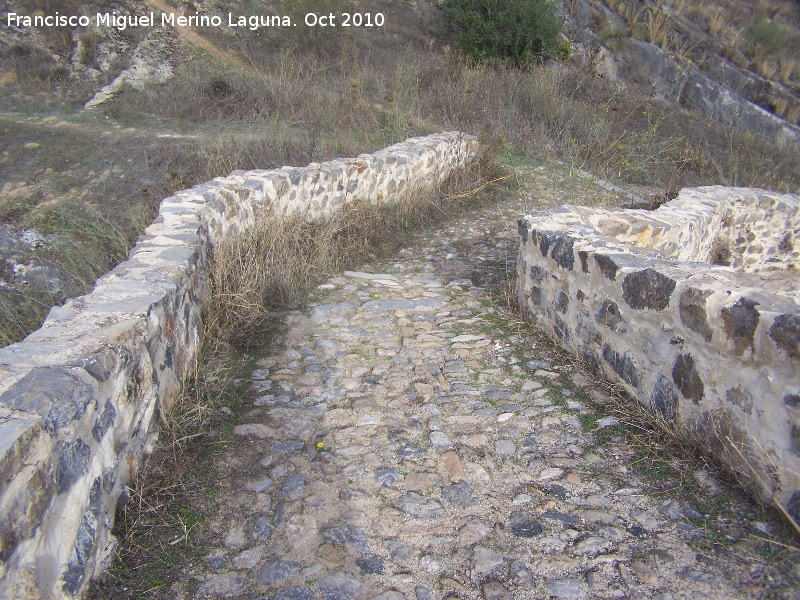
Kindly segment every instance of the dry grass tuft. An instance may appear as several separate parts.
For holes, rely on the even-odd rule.
[[[300,306],[318,281],[350,266],[382,256],[401,246],[414,228],[439,220],[490,193],[497,184],[505,178],[491,151],[487,151],[465,168],[454,172],[439,184],[422,186],[384,204],[375,204],[365,199],[352,202],[333,215],[309,221],[302,216],[274,217],[262,220],[251,231],[226,241],[216,248],[211,274],[213,296],[205,319],[210,337],[233,336],[232,341],[242,344],[268,322],[274,312]]]
[[[661,47],[666,47],[668,39],[672,30],[672,22],[670,17],[665,12],[655,9],[647,9],[642,16],[636,19],[644,27],[645,37],[646,40]]]
[[[720,7],[716,7],[709,10],[706,14],[706,18],[708,26],[708,30],[709,34],[716,38],[722,40],[731,23],[727,10]]]

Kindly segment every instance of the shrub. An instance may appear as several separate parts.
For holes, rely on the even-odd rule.
[[[457,47],[472,61],[479,62],[496,60],[518,66],[540,61],[558,49],[558,38],[562,25],[554,4],[545,0],[445,0],[443,7],[448,27],[454,35]]]
[[[745,28],[745,48],[747,53],[752,59],[757,60],[762,59],[766,56],[776,53],[783,47],[788,40],[789,34],[786,28],[780,24],[762,17],[752,19]]]

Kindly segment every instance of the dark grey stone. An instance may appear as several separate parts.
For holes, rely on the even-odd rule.
[[[518,219],[517,223],[518,227],[518,232],[522,240],[522,244],[526,244],[528,241],[528,226],[527,222],[523,219]]]
[[[555,310],[563,314],[567,313],[569,306],[569,297],[565,291],[559,289],[554,305]]]
[[[263,516],[256,519],[251,526],[251,532],[254,539],[259,540],[267,540],[271,534],[273,529],[272,525],[267,517]]]
[[[534,305],[542,307],[546,305],[546,294],[542,288],[537,286],[532,286],[530,292],[529,296],[530,302]]]
[[[102,413],[98,417],[93,427],[92,433],[94,438],[97,442],[100,442],[107,431],[114,424],[116,417],[116,409],[110,400],[108,400]]]
[[[660,373],[655,383],[651,401],[651,410],[655,413],[661,415],[667,422],[674,423],[677,416],[678,403],[679,399],[670,381]]]
[[[706,533],[702,530],[685,523],[677,523],[675,526],[675,532],[682,538],[687,541],[695,541],[706,537]]]
[[[445,363],[442,369],[443,374],[460,374],[468,372],[463,361],[457,360],[453,360]]]
[[[700,335],[707,341],[711,340],[713,331],[709,325],[707,316],[706,305],[706,298],[713,293],[709,290],[702,290],[690,287],[686,287],[681,294],[679,302],[679,312],[682,323]]]
[[[422,520],[433,520],[445,517],[447,514],[446,510],[436,501],[413,492],[405,495],[399,498],[394,502],[394,506],[398,509],[414,518]]]
[[[422,586],[416,586],[415,591],[416,600],[432,600],[433,598],[431,590],[429,588]]]
[[[605,277],[610,280],[614,281],[618,270],[618,266],[610,256],[599,254],[595,254],[594,257],[596,263]]]
[[[725,583],[724,580],[712,574],[696,570],[687,569],[681,573],[685,578],[695,582],[698,582],[715,585],[721,585]]]
[[[61,370],[50,368],[35,368],[17,382],[8,390],[0,396],[0,405],[36,413],[43,417],[48,429],[57,429],[67,426],[74,420],[80,418],[93,398],[93,390],[92,386]]]
[[[769,335],[780,349],[787,353],[789,357],[795,360],[800,360],[800,314],[784,314],[777,317],[769,330]]]
[[[296,587],[288,588],[268,597],[268,600],[314,600],[314,595],[311,589],[305,586],[298,586]]]
[[[530,279],[535,282],[540,283],[548,277],[549,273],[547,270],[537,265],[535,265],[530,268]]]
[[[82,476],[88,471],[89,461],[91,457],[91,449],[79,437],[71,442],[64,444],[60,450],[58,464],[56,468],[55,479],[58,492],[60,493],[68,489]]]
[[[400,438],[398,441],[398,445],[396,453],[399,458],[404,459],[416,458],[424,454],[424,451],[418,447],[413,445],[410,441],[405,438]]]
[[[324,600],[351,600],[356,598],[363,593],[364,587],[358,579],[347,573],[341,572],[337,572],[318,581],[318,588]]]
[[[215,572],[219,572],[222,568],[225,562],[225,557],[224,552],[220,551],[215,551],[205,558],[204,562]]]
[[[560,339],[564,341],[567,341],[571,339],[571,335],[569,326],[559,317],[553,313],[551,315],[552,318],[554,334]]]
[[[752,412],[753,404],[753,399],[748,393],[741,390],[740,385],[735,388],[732,388],[726,391],[726,400],[739,406],[745,413],[749,414]]]
[[[510,565],[510,575],[514,582],[521,587],[528,590],[533,589],[535,583],[531,572],[521,561],[513,561]]]
[[[442,306],[442,302],[437,299],[417,299],[413,300],[393,299],[381,299],[369,301],[364,303],[363,308],[367,310],[378,311],[385,311],[404,310],[412,312],[424,310],[430,310],[438,308]]]
[[[572,578],[559,579],[551,580],[546,583],[546,589],[548,594],[552,597],[563,599],[581,599],[586,597],[588,593],[588,588],[583,580]]]
[[[539,248],[542,257],[547,259],[551,242],[551,241],[545,232],[533,231],[532,239],[536,244]]]
[[[272,479],[269,477],[265,477],[262,479],[250,482],[246,485],[247,489],[259,493],[266,491],[272,483]]]
[[[74,366],[82,366],[96,381],[107,381],[116,368],[118,362],[116,353],[110,348],[106,348],[88,357],[79,360],[74,363]]]
[[[684,510],[679,502],[672,500],[667,500],[658,510],[659,513],[674,521],[678,521],[686,516],[685,515]]]
[[[390,540],[383,543],[384,549],[389,552],[392,561],[400,565],[404,565],[415,556],[415,549],[412,547],[395,540]]]
[[[391,487],[400,479],[399,469],[395,467],[389,468],[380,468],[375,471],[375,479],[385,487]]]
[[[724,307],[721,311],[721,316],[724,323],[724,329],[727,336],[733,340],[735,353],[740,356],[747,348],[753,348],[755,331],[758,325],[760,314],[755,308],[759,303],[747,298],[741,298],[730,307]]]
[[[285,513],[285,503],[281,501],[276,505],[274,513],[273,526],[278,527],[282,521]]]
[[[511,593],[499,582],[490,581],[483,584],[482,587],[483,596],[484,600],[511,600]]]
[[[75,594],[80,588],[85,576],[87,562],[91,557],[94,550],[96,529],[97,521],[95,515],[91,513],[85,513],[81,524],[78,530],[76,541],[67,569],[63,575],[64,582],[63,589],[67,591],[71,594]]]
[[[513,393],[505,388],[501,388],[496,386],[487,386],[484,390],[484,395],[491,400],[498,401],[503,401],[511,399],[513,397]]]
[[[567,489],[560,485],[553,485],[550,491],[551,495],[555,497],[560,500],[565,500],[570,497],[570,493]]]
[[[589,272],[588,261],[588,251],[578,251],[578,255],[581,263],[582,272],[587,273]]]
[[[556,262],[560,266],[571,271],[574,266],[574,253],[573,251],[574,241],[570,238],[558,235],[553,244],[552,257]]]
[[[233,574],[216,574],[209,578],[198,591],[200,596],[237,597],[243,593],[249,580],[245,577]]]
[[[471,488],[466,481],[462,481],[453,485],[442,488],[442,497],[455,506],[465,508],[470,506],[476,502]]]
[[[796,522],[800,522],[800,490],[796,490],[792,495],[786,505],[786,509],[788,513]]]
[[[509,525],[512,532],[516,537],[532,538],[542,533],[544,529],[543,525],[539,522],[530,518],[522,512],[516,511],[509,516]]]
[[[627,351],[621,355],[617,352],[608,343],[603,346],[603,358],[620,377],[627,383],[638,388],[640,379],[636,364],[631,354]]]
[[[672,368],[672,377],[674,382],[684,397],[698,404],[704,395],[704,385],[701,378],[695,367],[695,363],[693,357],[689,354],[678,356]]]
[[[368,539],[365,530],[361,527],[349,525],[339,525],[326,528],[322,533],[322,537],[331,544],[345,546],[360,554],[365,555],[369,554],[371,551]]]
[[[476,396],[480,395],[479,390],[475,387],[468,384],[462,383],[453,383],[450,387],[449,394],[452,396]]]
[[[527,362],[526,365],[530,370],[534,371],[540,369],[550,369],[552,365],[549,361],[535,359]]]
[[[648,532],[643,528],[637,525],[633,525],[626,528],[626,531],[635,537],[640,539],[644,539],[648,537]]]
[[[358,559],[355,562],[363,574],[383,574],[385,566],[383,557],[378,556],[370,556],[370,557]]]
[[[257,580],[260,585],[274,585],[292,576],[302,568],[302,564],[298,562],[285,560],[280,555],[265,564],[259,571],[257,575]]]
[[[565,525],[570,526],[578,525],[579,521],[576,516],[558,512],[546,512],[541,515],[542,519],[559,522]]]
[[[607,326],[612,330],[617,331],[624,332],[626,329],[624,320],[621,316],[618,305],[609,299],[605,299],[595,313],[595,320]]]
[[[284,497],[293,500],[300,498],[304,490],[306,482],[306,475],[301,473],[296,473],[287,478],[281,487],[281,491]]]
[[[798,408],[800,405],[800,393],[796,394],[788,394],[784,395],[783,402],[788,406],[792,408]]]
[[[293,453],[298,452],[303,449],[304,445],[303,441],[297,440],[288,440],[290,441],[273,442],[272,447],[272,451],[274,452]]]
[[[703,515],[696,510],[689,502],[683,502],[683,509],[688,518],[697,520],[703,518]]]
[[[630,307],[636,309],[651,309],[660,311],[668,306],[670,297],[676,286],[675,280],[649,268],[644,270],[628,274],[624,279],[622,284],[623,298]]]

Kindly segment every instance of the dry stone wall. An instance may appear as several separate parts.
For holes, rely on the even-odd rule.
[[[202,310],[209,293],[208,268],[214,246],[227,236],[250,228],[258,217],[292,213],[316,218],[355,200],[390,201],[431,184],[472,159],[478,147],[475,138],[454,132],[413,139],[370,155],[295,168],[235,173],[175,194],[162,202],[158,217],[146,230],[126,261],[98,280],[92,292],[53,309],[41,328],[20,343],[0,349],[0,598],[53,598],[78,596],[110,557],[115,545],[111,531],[117,503],[126,498],[126,487],[155,440],[159,415],[170,407],[194,361],[202,335]]]
[[[677,427],[686,427],[699,434],[711,450],[749,481],[755,491],[786,508],[795,520],[800,521],[800,270],[800,197],[747,189],[708,187],[682,190],[678,198],[653,211],[597,209],[565,206],[543,213],[530,215],[519,221],[520,245],[517,294],[520,304],[536,327],[554,336],[562,346],[597,367],[624,386],[638,401]]]

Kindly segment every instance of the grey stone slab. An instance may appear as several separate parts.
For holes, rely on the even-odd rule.
[[[297,473],[288,477],[281,487],[282,494],[288,499],[295,500],[301,497],[303,493],[307,479],[305,474]]]
[[[470,486],[466,481],[463,481],[442,489],[442,497],[453,505],[461,508],[465,508],[474,504],[476,499]]]
[[[546,583],[546,589],[549,595],[556,598],[570,600],[575,600],[585,598],[588,593],[588,588],[583,580],[572,578],[558,579],[551,580]]]
[[[365,530],[361,527],[350,525],[336,525],[328,528],[322,531],[322,537],[331,544],[344,546],[362,555],[368,555],[371,551],[369,542]]]
[[[362,305],[364,309],[374,311],[384,311],[403,310],[411,312],[415,312],[432,311],[441,308],[442,302],[437,299],[418,299],[414,300],[394,299],[381,299],[366,302]]]
[[[425,520],[436,520],[447,516],[447,512],[438,502],[433,499],[411,492],[401,497],[394,502],[395,507],[412,517],[416,519]]]
[[[354,576],[344,572],[337,572],[318,581],[318,588],[323,599],[326,600],[354,600],[360,596],[364,591],[364,585]]]
[[[274,585],[292,576],[302,568],[302,564],[295,561],[286,560],[282,557],[278,556],[265,564],[259,571],[257,575],[257,581],[262,585]]]

